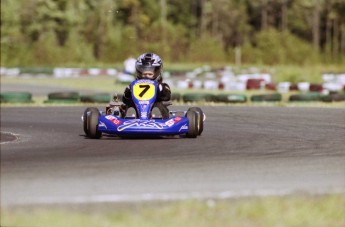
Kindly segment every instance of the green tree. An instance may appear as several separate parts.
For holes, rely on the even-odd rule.
[[[6,65],[7,61],[8,62],[18,54],[22,47],[21,43],[23,38],[20,29],[20,14],[12,12],[20,12],[20,5],[14,1],[8,0],[2,0],[1,3],[1,65]]]
[[[321,58],[325,63],[341,63],[345,59],[345,0],[193,0],[189,1],[179,0],[162,0],[158,1],[144,0],[27,0],[23,1],[1,0],[1,65],[53,65],[74,64],[94,62],[94,64],[121,62],[130,55],[135,56],[144,51],[155,51],[169,61],[224,61],[228,59],[234,61],[234,50],[241,50],[243,63],[264,63],[273,64],[319,62]],[[309,58],[300,58],[304,55]]]

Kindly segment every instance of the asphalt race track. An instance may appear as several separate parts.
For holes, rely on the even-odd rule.
[[[85,138],[80,117],[86,107],[1,107],[1,132],[5,133],[1,140],[1,206],[32,204],[114,202],[162,200],[169,200],[191,198],[224,198],[253,195],[282,195],[292,193],[322,193],[345,192],[345,109],[286,107],[268,107],[210,106],[202,108],[207,116],[202,136],[194,139],[176,137],[147,139],[123,139],[116,137],[103,137],[99,140]],[[5,142],[6,137],[18,138],[11,142]],[[179,106],[170,109],[187,109],[188,107]]]

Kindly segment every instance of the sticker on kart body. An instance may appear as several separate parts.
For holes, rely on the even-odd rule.
[[[149,101],[139,101],[139,104],[142,105],[149,105]]]
[[[183,125],[180,129],[179,131],[183,130],[188,129],[188,126],[187,125]]]
[[[117,126],[121,124],[121,121],[116,118],[115,116],[109,115],[105,117],[105,118],[109,120],[113,123],[117,125]]]
[[[182,118],[178,116],[174,118],[174,123],[178,123],[181,119],[182,121]]]
[[[150,128],[154,129],[154,128],[158,129],[162,129],[167,125],[164,123],[162,123],[149,120],[150,121],[142,121],[135,119],[136,120],[132,120],[126,121],[116,129],[119,131],[123,131],[129,128],[134,127]]]
[[[98,127],[103,127],[107,129],[106,123],[105,125],[104,122],[100,121],[98,125]]]
[[[156,90],[154,84],[150,83],[146,83],[144,82],[142,83],[137,83],[133,85],[133,94],[136,99],[140,101],[144,101],[152,99],[154,97]]]
[[[170,127],[179,122],[182,118],[180,117],[177,117],[173,118],[165,122],[166,125]]]
[[[174,123],[174,119],[171,119],[165,122],[165,124],[169,127],[173,126],[175,122]]]

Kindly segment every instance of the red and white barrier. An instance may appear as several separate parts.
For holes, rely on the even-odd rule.
[[[266,73],[251,73],[235,75],[231,68],[226,68],[222,71],[211,72],[209,68],[205,67],[206,68],[198,68],[191,72],[186,73],[185,76],[179,76],[175,77],[167,73],[164,74],[165,80],[171,87],[176,87],[180,89],[194,89],[217,90],[237,91],[254,90],[276,90],[280,92],[287,92],[293,90],[304,92],[317,92],[324,93],[345,91],[345,73],[340,73],[336,74],[332,73],[326,73],[322,75],[323,83],[318,84],[307,82],[294,83],[288,82],[281,82],[277,84],[272,83],[272,78],[270,74]],[[58,68],[53,69],[49,74],[57,78],[83,77],[86,76],[94,77],[101,76],[113,76],[119,81],[124,81],[129,82],[135,78],[131,75],[128,75],[121,72],[114,68]],[[33,74],[22,72],[20,68],[12,68],[0,67],[0,76],[16,77],[38,76],[42,74]],[[44,72],[43,76],[51,76]]]

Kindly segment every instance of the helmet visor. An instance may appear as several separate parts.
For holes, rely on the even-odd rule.
[[[140,73],[142,78],[149,79],[155,79],[159,74],[159,67],[151,66],[145,66],[141,65],[143,66],[138,66],[137,69]]]
[[[142,78],[149,79],[155,79],[155,73],[151,71],[144,71],[142,74]]]

